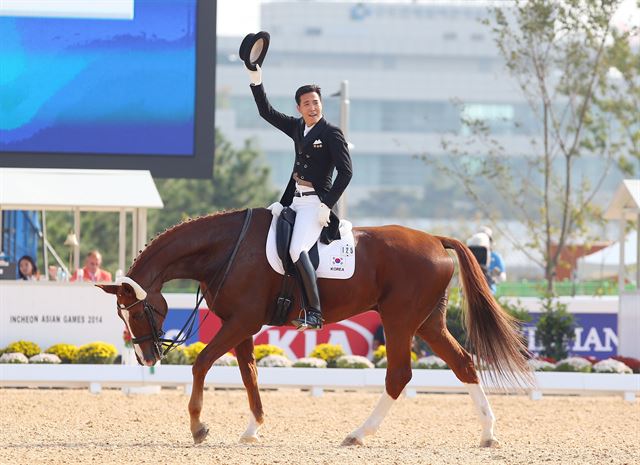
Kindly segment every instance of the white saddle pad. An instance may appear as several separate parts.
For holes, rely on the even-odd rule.
[[[355,245],[351,222],[344,220],[340,220],[340,229],[341,240],[332,241],[329,245],[318,242],[319,264],[317,271],[317,278],[342,279],[347,279],[353,276],[355,269]],[[266,242],[266,253],[268,261],[274,271],[284,276],[284,270],[281,259],[278,255],[275,238],[276,236],[276,226],[277,218],[273,217],[271,223]]]

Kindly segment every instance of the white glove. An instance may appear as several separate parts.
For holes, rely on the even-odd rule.
[[[266,208],[271,211],[274,217],[278,217],[283,209],[284,207],[280,202],[276,202],[272,204]]]
[[[318,219],[321,226],[325,227],[329,225],[330,218],[330,214],[331,210],[328,206],[323,203],[321,203],[319,207],[318,214]]]
[[[254,85],[260,85],[262,82],[262,73],[261,68],[257,63],[256,66],[256,71],[251,70],[245,66],[245,68],[250,78],[251,84]]]

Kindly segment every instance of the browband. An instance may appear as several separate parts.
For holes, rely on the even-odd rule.
[[[132,279],[126,276],[122,277],[116,281],[116,284],[121,285],[124,283],[128,284],[134,289],[136,297],[140,300],[144,300],[147,296],[147,292],[136,282]]]

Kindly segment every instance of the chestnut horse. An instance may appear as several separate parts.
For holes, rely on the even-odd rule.
[[[319,286],[325,321],[330,324],[374,308],[379,312],[386,336],[387,365],[385,391],[369,417],[343,441],[343,445],[362,445],[365,436],[375,433],[387,413],[412,377],[411,358],[412,337],[416,334],[423,338],[468,388],[481,422],[481,446],[493,446],[497,444],[494,432],[495,417],[480,384],[472,357],[451,335],[446,326],[447,289],[454,271],[454,262],[445,249],[453,249],[457,255],[467,305],[465,320],[470,348],[493,376],[504,381],[529,384],[530,374],[524,354],[526,349],[516,329],[515,322],[495,301],[478,264],[468,248],[458,240],[429,234],[399,226],[353,228],[357,246],[355,274],[348,280],[319,279]],[[175,279],[191,279],[199,281],[209,308],[222,319],[222,327],[198,356],[193,366],[193,387],[188,407],[191,433],[196,444],[202,442],[208,434],[208,428],[201,420],[205,376],[217,359],[234,348],[251,410],[249,425],[241,437],[242,442],[256,442],[258,430],[265,420],[258,387],[253,337],[268,321],[281,287],[281,278],[268,264],[265,252],[266,235],[273,215],[266,208],[219,213],[178,224],[156,237],[138,256],[120,284],[99,286],[105,291],[117,295],[118,313],[130,330],[139,363],[150,366],[162,358],[161,327],[169,308],[161,293],[163,283]],[[300,297],[298,292],[287,321],[298,317]]]

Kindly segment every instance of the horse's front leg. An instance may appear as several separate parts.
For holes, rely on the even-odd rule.
[[[241,324],[233,324],[233,322],[225,322],[213,339],[203,350],[197,357],[192,369],[193,377],[193,387],[188,407],[190,416],[190,427],[195,445],[203,442],[209,431],[206,425],[200,421],[200,416],[203,404],[203,397],[204,383],[206,375],[215,361],[240,342],[248,337]]]
[[[236,346],[235,350],[241,375],[246,389],[251,413],[248,426],[246,430],[240,438],[240,442],[250,443],[258,441],[258,430],[263,423],[264,419],[264,415],[257,381],[257,370],[254,352],[254,346],[253,337],[249,337]]]

